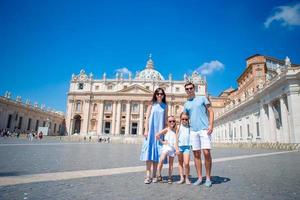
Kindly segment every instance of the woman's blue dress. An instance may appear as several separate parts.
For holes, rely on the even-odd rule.
[[[165,114],[167,106],[165,103],[154,103],[152,106],[151,113],[148,122],[148,136],[144,141],[140,158],[140,160],[145,161],[150,161],[159,162],[160,152],[161,147],[162,149],[162,143],[157,140],[156,139],[155,135],[160,131],[165,128]],[[163,139],[163,135],[161,135],[162,140]]]

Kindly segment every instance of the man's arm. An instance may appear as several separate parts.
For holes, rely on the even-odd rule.
[[[213,110],[210,104],[207,104],[206,107],[208,112],[209,124],[208,132],[209,136],[213,131],[214,121],[214,115]]]

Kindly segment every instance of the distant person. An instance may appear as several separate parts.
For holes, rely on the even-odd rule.
[[[160,150],[163,144],[158,140],[156,139],[155,134],[161,131],[165,126],[167,118],[167,109],[166,96],[164,90],[161,88],[157,88],[154,93],[150,104],[147,109],[145,124],[145,130],[144,135],[145,139],[144,141],[140,158],[142,161],[146,161],[146,177],[144,181],[145,184],[150,184],[153,180],[153,182],[157,182],[156,173],[157,167],[159,160],[160,154]],[[163,136],[160,138],[163,139]]]
[[[158,165],[158,169],[157,167],[158,173],[157,179],[158,183],[163,181],[161,174],[162,169],[164,160],[168,157],[169,164],[168,177],[168,182],[170,185],[173,181],[172,177],[173,169],[173,165],[176,149],[175,151],[176,135],[176,121],[174,116],[169,116],[168,119],[168,127],[164,129],[156,134],[156,139],[160,141],[163,145],[162,149],[161,147],[161,152],[160,159]],[[161,135],[164,135],[164,140],[161,139]]]
[[[43,134],[41,130],[38,135],[38,138],[41,140],[43,138]]]
[[[176,153],[178,156],[178,164],[180,179],[177,183],[181,184],[185,183],[187,184],[191,184],[190,179],[189,181],[190,169],[189,163],[190,161],[190,153],[191,147],[190,138],[190,134],[189,117],[187,113],[183,112],[182,112],[180,116],[180,125],[178,125],[176,132],[176,146],[175,144],[176,149]]]
[[[184,105],[184,112],[188,113],[190,117],[191,139],[191,143],[194,156],[194,160],[197,173],[199,179],[193,185],[200,185],[202,182],[202,172],[201,153],[201,149],[205,159],[206,179],[205,186],[210,187],[212,186],[211,178],[212,160],[210,150],[212,148],[211,135],[213,131],[214,115],[209,101],[206,96],[201,96],[195,97],[195,86],[192,82],[185,83],[185,89],[188,96],[188,99]]]

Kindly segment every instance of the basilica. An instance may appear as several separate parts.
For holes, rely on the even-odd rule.
[[[95,79],[92,73],[88,74],[82,69],[78,75],[72,75],[67,101],[66,127],[68,135],[82,135],[99,136],[103,135],[116,136],[124,135],[125,136],[135,136],[142,135],[144,130],[144,123],[147,107],[149,104],[155,89],[159,87],[164,89],[166,93],[168,105],[168,114],[178,117],[183,109],[183,105],[186,100],[186,94],[184,88],[187,79],[194,82],[196,86],[196,95],[207,95],[206,82],[196,71],[191,76],[184,75],[182,80],[174,80],[171,73],[166,80],[163,75],[155,69],[151,56],[150,56],[143,70],[136,73],[135,78],[130,75],[126,77],[121,73],[116,73],[113,79],[109,79],[104,72],[101,79]]]

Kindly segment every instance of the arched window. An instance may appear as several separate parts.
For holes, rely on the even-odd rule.
[[[81,103],[81,101],[76,101],[76,105],[75,108],[76,112],[81,112],[81,106],[82,108]]]

